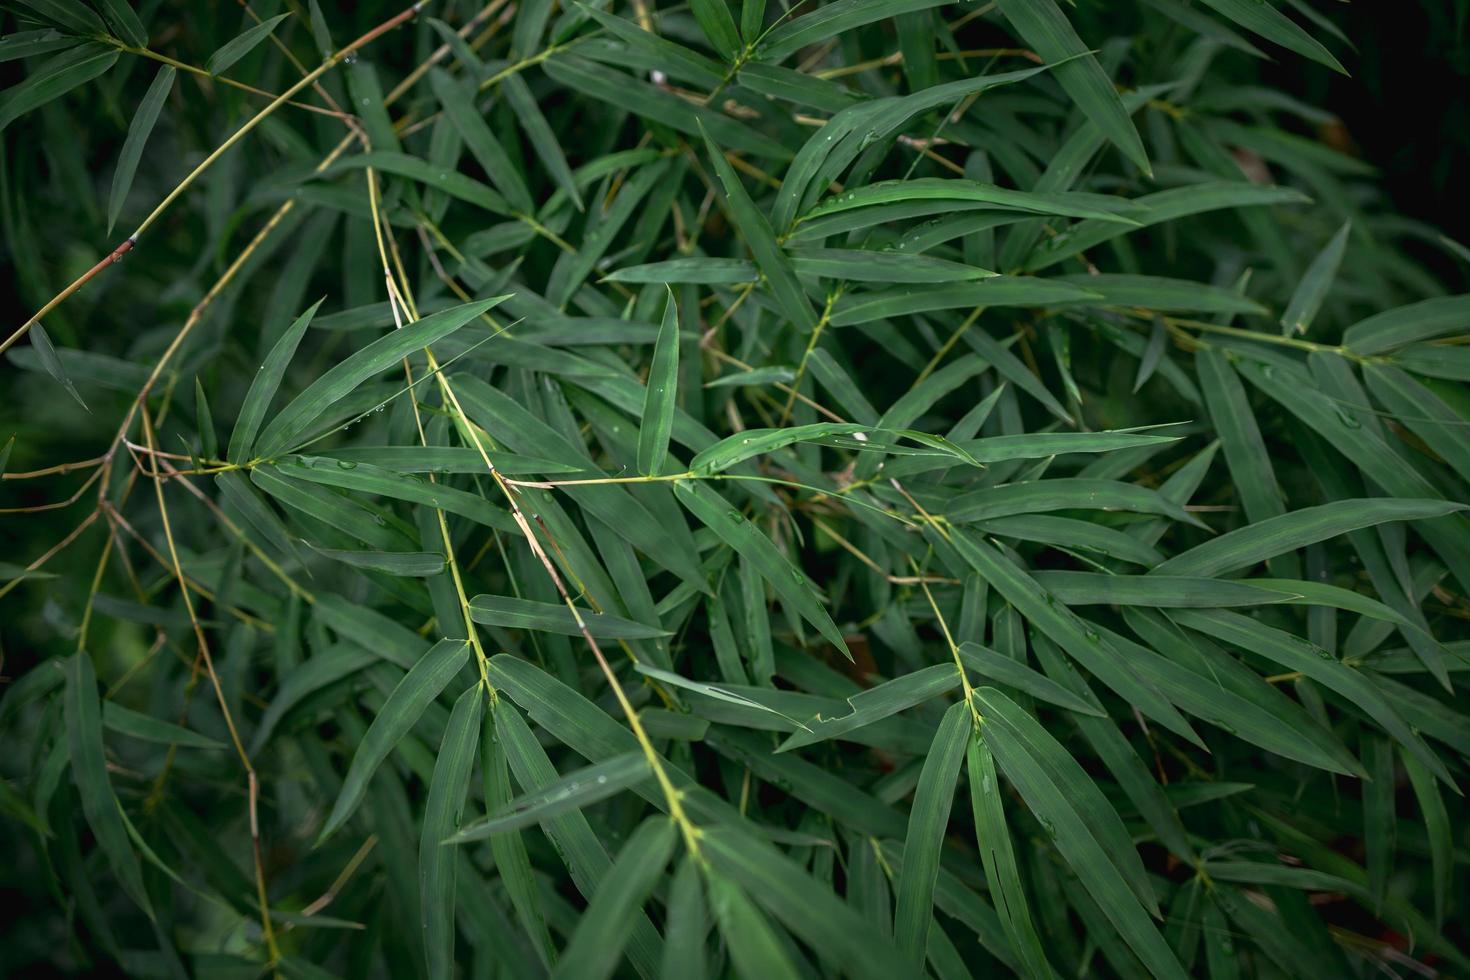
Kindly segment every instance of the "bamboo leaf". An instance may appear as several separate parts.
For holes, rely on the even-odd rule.
[[[480,732],[480,721],[485,702],[485,693],[477,682],[468,688],[457,698],[448,720],[435,764],[426,804],[419,847],[419,889],[428,975],[434,979],[453,976],[457,862],[459,857],[454,850],[443,846],[441,842],[458,828],[464,807]]]
[[[166,65],[160,69],[132,117],[114,175],[108,203],[108,229],[110,233],[125,203],[145,146],[174,84],[177,69]],[[122,0],[112,0],[113,4],[131,12]],[[135,45],[146,44],[146,37],[141,41],[129,41]]]
[[[982,725],[972,729],[966,755],[973,815],[981,858],[990,891],[1005,929],[1023,964],[1027,976],[1044,980],[1055,975],[1048,961],[1031,918],[1005,815],[1004,804],[994,760]]]
[[[448,839],[448,843],[461,844],[540,823],[567,812],[580,809],[608,798],[650,777],[647,758],[636,752],[629,752],[603,761],[559,778],[505,804],[485,818],[472,822]]]
[[[96,687],[96,677],[89,654],[82,650],[67,660],[65,673],[64,712],[72,775],[81,801],[83,813],[102,851],[125,892],[152,919],[154,912],[143,879],[137,856],[129,843],[123,815],[108,774],[102,731],[102,710]]]
[[[670,288],[650,369],[646,396],[638,440],[638,470],[647,475],[659,475],[663,470],[673,423],[679,364],[678,310],[673,292]]]
[[[6,89],[0,96],[0,132],[4,131],[15,120],[37,108],[96,78],[110,70],[119,57],[118,51],[95,44],[88,43],[65,50],[45,62],[26,77],[25,81]]]
[[[330,369],[282,409],[261,433],[256,450],[262,457],[273,457],[286,449],[309,428],[311,424],[332,406],[370,378],[396,365],[407,355],[441,340],[504,300],[505,296],[473,302],[428,316],[369,344]]]
[[[163,721],[146,714],[129,709],[109,699],[102,705],[102,725],[107,729],[132,738],[152,743],[210,750],[221,750],[227,747],[225,743],[202,735],[190,729]]]
[[[709,133],[704,132],[705,148],[719,181],[726,206],[744,243],[750,250],[757,266],[773,292],[783,313],[802,333],[809,333],[814,329],[816,318],[796,277],[788,256],[779,247],[769,221],[757,208],[719,147]]]
[[[304,312],[281,334],[252,380],[236,419],[227,450],[228,459],[235,462],[244,462],[249,458],[261,425],[304,333],[324,300],[319,300]]]
[[[583,624],[592,637],[603,639],[645,639],[667,636],[667,631],[608,614],[579,610],[576,616],[564,605],[487,594],[474,597],[470,602],[470,612],[476,622],[503,627],[545,631],[570,636],[580,636]]]
[[[933,895],[942,845],[948,823],[958,771],[970,736],[971,722],[969,705],[961,700],[947,709],[938,729],[919,778],[904,846],[903,869],[898,882],[894,929],[895,942],[914,970],[921,971],[925,959],[933,913]]]
[[[1140,138],[1111,81],[1072,27],[1066,16],[1053,0],[999,0],[1000,10],[1024,41],[1048,62],[1056,63],[1052,74],[1085,116],[1136,165],[1148,176],[1152,171]]]
[[[208,60],[205,67],[210,75],[219,75],[226,71],[266,39],[289,14],[280,14],[252,26],[219,48]]]
[[[1202,0],[1205,4],[1241,26],[1279,45],[1343,74],[1348,73],[1331,53],[1267,0]]]
[[[326,840],[351,817],[363,800],[371,777],[390,752],[412,729],[424,711],[469,659],[470,647],[466,641],[445,639],[436,644],[397,684],[356,749],[341,791],[318,837],[318,844]]]
[[[602,979],[612,975],[637,921],[637,914],[658,881],[672,853],[676,837],[672,822],[662,817],[651,817],[634,831],[590,902],[558,963],[556,976]]]
[[[1346,222],[1313,260],[1293,294],[1281,321],[1284,333],[1305,333],[1318,312],[1332,284],[1342,260],[1352,223]]]
[[[1421,520],[1453,513],[1463,507],[1444,501],[1383,498],[1344,500],[1291,512],[1228,532],[1168,560],[1156,567],[1152,574],[1216,576],[1252,565],[1278,555],[1363,528],[1401,520]]]
[[[1143,883],[1122,873],[1116,862],[1127,854],[1136,861],[1136,854],[1125,836],[1122,853],[1095,837],[1095,827],[1088,821],[1110,813],[1113,821],[1117,816],[1104,801],[1102,813],[1069,794],[1076,788],[1096,787],[1063,750],[1035,721],[997,690],[982,687],[974,692],[987,742],[1003,772],[1037,814],[1059,851],[1126,943],[1156,977],[1185,977],[1185,972],[1150,920],[1137,890]],[[1066,784],[1057,783],[1057,772],[1070,775]]]

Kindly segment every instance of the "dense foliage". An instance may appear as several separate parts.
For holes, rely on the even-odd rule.
[[[1309,0],[837,0],[784,7],[764,1],[325,3],[16,0],[3,5],[0,209],[13,312],[3,326],[0,764],[1,973],[112,971],[159,977],[564,977],[1421,976],[1470,973],[1465,876],[1470,588],[1470,296],[1457,295],[1466,249],[1392,209],[1331,113],[1261,79],[1268,56],[1305,73],[1352,70],[1352,45]]]

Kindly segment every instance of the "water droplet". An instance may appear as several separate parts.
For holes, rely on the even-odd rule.
[[[338,467],[345,470],[349,470],[357,468],[358,464],[356,461],[340,459],[336,461]]]
[[[387,522],[386,518],[379,514],[373,514],[372,518],[376,526],[386,526]]]

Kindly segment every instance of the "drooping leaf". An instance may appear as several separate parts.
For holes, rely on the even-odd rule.
[[[390,752],[410,731],[428,706],[448,684],[469,658],[471,646],[463,640],[446,639],[439,642],[413,666],[392,691],[355,752],[341,791],[318,837],[318,842],[325,841],[351,817],[363,800],[371,777]]]

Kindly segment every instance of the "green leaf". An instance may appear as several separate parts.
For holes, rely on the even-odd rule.
[[[1444,765],[1403,719],[1373,683],[1359,671],[1333,658],[1326,651],[1299,637],[1262,624],[1236,613],[1224,611],[1181,611],[1172,616],[1179,624],[1255,652],[1292,671],[1298,671],[1354,704],[1404,747],[1440,779],[1451,782]]]
[[[800,217],[799,222],[853,209],[900,202],[933,200],[937,201],[974,203],[1032,213],[1094,219],[1132,225],[1138,223],[1120,207],[1124,202],[1115,202],[1097,195],[1066,193],[1042,194],[1012,190],[972,180],[941,178],[915,178],[906,180],[881,181],[826,198]]]
[[[24,0],[24,4],[44,19],[74,34],[89,35],[105,34],[106,26],[96,13],[79,0]]]
[[[423,930],[428,976],[432,978],[451,978],[454,974],[454,957],[456,878],[459,856],[455,849],[444,846],[442,842],[456,830],[461,819],[472,773],[486,695],[480,684],[475,682],[458,697],[450,714],[436,760],[425,806],[419,845],[419,880],[420,918]]]
[[[1167,189],[1130,200],[1133,208],[1129,213],[1139,227],[1147,227],[1210,211],[1262,206],[1311,203],[1309,198],[1294,189],[1239,181],[1222,181],[1192,184]],[[1041,242],[1034,250],[1026,263],[1026,270],[1036,272],[1123,235],[1131,234],[1137,228],[1112,221],[1092,219],[1077,224]]]
[[[272,33],[277,25],[287,18],[290,14],[279,14],[249,28],[219,48],[207,61],[205,67],[210,75],[220,75],[249,53]]]
[[[1280,604],[1324,605],[1351,610],[1362,615],[1407,626],[1411,624],[1402,615],[1381,602],[1346,589],[1308,581],[1275,579],[1245,579],[1229,580],[1152,574],[1137,576],[1065,571],[1038,571],[1034,578],[1059,600],[1069,605],[1107,604],[1147,606],[1157,608],[1223,607]]]
[[[564,153],[552,129],[542,113],[524,80],[520,75],[510,75],[501,81],[501,89],[537,155],[558,187],[571,199],[578,210],[584,210],[581,193]],[[517,34],[528,18],[527,8],[523,7],[517,19]]]
[[[641,473],[652,476],[660,475],[664,467],[673,422],[679,370],[679,346],[678,309],[673,291],[668,288],[665,309],[648,376],[646,397],[638,437],[638,468]]]
[[[709,973],[705,950],[705,938],[710,925],[699,868],[692,857],[687,856],[680,860],[671,884],[666,904],[668,909],[664,951],[659,980],[707,980]]]
[[[772,587],[785,603],[821,633],[823,637],[845,655],[850,656],[841,632],[821,604],[817,590],[810,580],[775,548],[769,538],[717,493],[698,480],[680,480],[673,483],[676,499],[721,540],[752,565]]]
[[[703,134],[705,147],[722,189],[724,201],[739,234],[772,291],[782,312],[802,333],[811,333],[817,321],[795,274],[790,259],[777,243],[769,221],[756,207],[734,170],[708,132]]]
[[[779,62],[804,47],[873,22],[940,6],[939,0],[836,0],[769,31],[758,46],[757,57],[760,61]]]
[[[132,117],[114,175],[108,203],[108,229],[110,233],[125,203],[145,146],[174,84],[176,69],[165,64],[159,71]],[[121,6],[123,0],[112,0]]]
[[[933,897],[942,846],[949,818],[958,771],[971,733],[970,706],[962,700],[946,710],[924,762],[915,794],[904,846],[903,868],[899,878],[894,924],[894,941],[914,972],[921,972],[925,961],[930,929],[934,917]]]
[[[961,682],[956,668],[948,664],[938,664],[885,682],[848,698],[849,713],[835,717],[825,718],[819,715],[811,719],[797,732],[786,739],[775,751],[782,752],[838,737],[929,700],[957,686]]]
[[[806,726],[797,718],[783,712],[763,701],[773,696],[774,692],[768,693],[765,689],[749,688],[738,690],[732,685],[719,685],[690,680],[670,671],[639,663],[636,667],[638,672],[657,681],[720,701],[768,713],[785,721],[795,728],[806,730]]]
[[[497,626],[541,631],[571,636],[582,636],[582,627],[577,623],[579,618],[589,634],[597,639],[646,639],[667,636],[667,631],[609,614],[580,610],[575,617],[566,605],[484,594],[470,599],[470,612],[476,622]]]
[[[1023,965],[1026,975],[1034,980],[1048,980],[1055,975],[1048,961],[1030,914],[1005,815],[1004,802],[993,756],[985,736],[985,726],[972,727],[966,753],[972,807],[978,846],[991,896],[1005,930]]]
[[[448,196],[477,206],[495,214],[511,216],[512,212],[509,202],[490,186],[442,166],[437,166],[429,161],[391,150],[377,150],[341,159],[314,176],[328,177],[353,170],[371,168],[413,180]]]
[[[271,476],[370,493],[421,504],[465,517],[489,527],[514,532],[517,528],[512,517],[480,494],[455,489],[446,485],[364,463],[315,457],[290,457],[275,466],[256,466],[251,477],[258,482]],[[393,528],[356,528],[328,521],[386,550],[399,550]],[[335,494],[325,494],[326,499],[335,506],[338,500],[347,499]],[[381,525],[387,520],[373,522]]]
[[[651,894],[672,854],[676,839],[673,822],[658,815],[645,820],[632,834],[588,905],[557,964],[557,976],[603,980],[612,975],[633,932],[639,910]]]
[[[250,744],[250,754],[256,757],[269,742],[277,727],[293,708],[305,701],[311,694],[358,672],[381,659],[377,653],[348,644],[338,644],[319,652],[291,671],[285,678],[262,714]]]
[[[29,73],[24,81],[0,93],[0,132],[4,131],[16,119],[107,72],[117,61],[119,54],[118,50],[88,43],[63,51]]]
[[[1068,509],[1120,510],[1164,516],[1199,527],[1205,526],[1199,519],[1155,490],[1117,481],[1080,478],[1060,478],[1032,482],[1012,483],[978,490],[957,496],[943,508],[944,516],[956,523],[987,521],[1008,516]]]
[[[0,62],[16,60],[71,48],[81,43],[77,37],[60,34],[54,29],[43,29],[13,32],[0,39]]]
[[[1152,574],[1182,576],[1219,576],[1303,547],[1363,528],[1395,521],[1429,519],[1465,509],[1463,505],[1442,501],[1386,498],[1337,501],[1294,511],[1233,530],[1167,560],[1153,569]]]
[[[691,7],[697,22],[706,38],[726,62],[735,62],[739,56],[743,47],[739,32],[730,13],[726,0],[692,0]]]
[[[549,967],[556,955],[543,912],[525,841],[520,833],[512,831],[493,835],[489,842],[496,867],[524,931],[530,939],[543,966]],[[513,799],[505,748],[497,733],[496,713],[514,708],[500,708],[498,699],[485,717],[481,733],[481,755],[484,803],[487,810],[504,808]]]
[[[90,657],[84,650],[67,659],[63,708],[72,773],[86,820],[96,838],[97,843],[120,882],[124,891],[151,919],[154,915],[136,855],[129,843],[123,814],[109,778],[102,733],[102,710],[96,687],[97,681]]]
[[[579,810],[548,817],[542,827],[555,845],[579,892],[590,901],[608,874],[611,863],[604,848]],[[558,779],[556,771],[524,720],[510,703],[502,699],[494,712],[497,734],[516,779],[529,793],[550,786]],[[654,976],[659,957],[657,935],[646,917],[640,915],[630,945],[629,957],[642,976]]]
[[[543,63],[547,74],[556,81],[591,97],[617,106],[653,122],[662,124],[690,136],[699,136],[701,127],[724,147],[770,159],[784,159],[791,156],[785,147],[766,136],[723,114],[708,108],[697,106],[648,83],[570,54],[560,53]]]
[[[473,89],[456,82],[443,69],[433,69],[429,75],[432,89],[446,116],[492,183],[503,194],[513,212],[530,215],[536,209],[530,193],[519,171],[475,105]]]
[[[802,275],[858,282],[921,283],[941,283],[993,278],[998,273],[957,262],[902,252],[857,249],[810,248],[791,252],[794,269]]]
[[[1154,976],[1184,978],[1184,970],[1151,921],[1138,891],[1148,887],[1129,838],[1115,839],[1122,829],[1114,811],[1101,797],[1092,781],[1039,724],[995,688],[980,688],[975,691],[975,701],[982,718],[982,731],[1002,770],[1042,823],[1058,850],[1120,935]],[[1118,865],[1126,857],[1133,859],[1125,864],[1135,870],[1125,874]],[[1110,828],[1107,839],[1098,839],[1098,827]]]
[[[962,558],[1024,617],[1060,646],[1091,673],[1144,713],[1197,744],[1200,740],[1188,723],[1154,687],[1136,674],[1125,657],[1095,629],[1050,595],[1028,574],[1000,552],[971,534],[957,529],[951,536],[951,541]]]
[[[1363,355],[1379,354],[1410,344],[1425,341],[1463,330],[1470,314],[1470,294],[1445,297],[1438,297],[1375,314],[1350,326],[1343,334],[1344,345],[1355,353]]]
[[[342,788],[318,837],[318,844],[326,840],[349,819],[363,800],[371,777],[390,752],[409,734],[425,710],[454,677],[469,659],[470,645],[464,640],[445,639],[436,644],[397,684],[370,726],[355,752]]]
[[[753,262],[743,259],[734,259],[699,257],[676,259],[623,268],[608,274],[605,279],[610,282],[639,283],[687,283],[713,285],[727,285],[759,282],[760,274]]]
[[[628,752],[563,776],[501,806],[486,817],[470,823],[446,841],[455,844],[470,842],[544,822],[569,811],[579,810],[608,798],[650,777],[647,758],[639,752]]]
[[[1101,709],[1077,696],[1050,678],[1036,671],[1019,661],[973,642],[967,641],[959,644],[958,653],[965,667],[989,679],[1031,696],[1074,712],[1105,717]],[[1037,582],[1042,581],[1042,573],[1038,573]]]
[[[1266,446],[1240,379],[1224,355],[1215,350],[1200,350],[1196,356],[1197,372],[1202,392],[1247,518],[1256,524],[1282,516],[1285,507]],[[1279,574],[1295,575],[1294,559],[1280,564]]]
[[[206,459],[214,459],[218,457],[218,442],[213,420],[213,415],[201,381],[196,374],[195,381],[195,399],[196,423],[200,431],[201,454]]]
[[[401,552],[355,551],[324,548],[308,543],[313,551],[325,557],[359,568],[375,571],[394,576],[423,578],[439,574],[444,570],[446,561],[444,554],[432,552]]]
[[[122,38],[135,47],[147,47],[149,39],[146,30],[127,0],[98,0],[99,5],[107,21]]]
[[[1402,750],[1400,755],[1423,817],[1431,856],[1434,922],[1437,929],[1442,925],[1449,898],[1455,858],[1452,827],[1442,795],[1432,775],[1412,754]]]
[[[624,18],[578,3],[578,9],[590,16],[635,52],[670,77],[679,79],[701,87],[712,89],[720,87],[725,71],[719,62],[659,35],[650,32]],[[710,0],[710,4],[723,3],[723,0]]]
[[[1050,282],[1071,284],[1099,295],[1098,304],[1114,306],[1140,307],[1154,312],[1174,312],[1262,314],[1267,312],[1265,308],[1233,290],[1182,280],[1153,276],[1103,273],[1054,277]]]
[[[999,276],[971,283],[936,287],[902,287],[847,294],[836,304],[831,321],[834,326],[849,326],[886,318],[949,309],[969,309],[977,307],[1038,306],[1074,302],[1087,302],[1101,298],[1100,294],[1058,280],[1029,277]]]
[[[319,55],[324,59],[329,58],[336,49],[331,36],[330,30],[320,6],[319,0],[308,0],[308,16],[311,33]]]
[[[1149,177],[1152,170],[1137,131],[1112,82],[1073,28],[1066,16],[1053,0],[999,0],[998,7],[1022,39],[1049,63],[1054,63],[1052,73],[1082,114],[1131,161]]]
[[[727,827],[713,827],[701,836],[702,849],[714,870],[736,882],[775,917],[822,956],[840,965],[842,975],[875,980],[907,975],[903,960],[895,950],[864,924],[855,911],[814,880],[787,857],[765,843]]]
[[[241,463],[248,461],[260,427],[305,331],[325,299],[318,301],[301,314],[281,335],[254,376],[239,411],[228,445],[227,456],[232,462]]]
[[[90,409],[82,398],[68,374],[44,327],[40,322],[36,322],[29,333],[33,350],[42,367],[57,383],[61,385],[82,408],[90,413]]]
[[[1370,778],[1364,787],[1364,836],[1366,844],[1369,887],[1375,912],[1380,915],[1394,861],[1396,816],[1394,811],[1395,799],[1394,748],[1388,740],[1380,737],[1370,737],[1366,741],[1367,766]]]
[[[773,980],[795,980],[802,975],[791,962],[787,952],[787,946],[776,933],[775,927],[738,886],[721,875],[705,872],[711,909],[739,976],[769,978]]]
[[[1239,25],[1276,44],[1346,75],[1347,71],[1328,50],[1282,13],[1268,0],[1201,0],[1208,6]]]
[[[1369,364],[1363,369],[1370,391],[1402,421],[1403,425],[1419,437],[1463,479],[1470,478],[1470,440],[1466,433],[1467,418],[1432,390],[1403,371],[1389,365]]]
[[[102,723],[107,729],[132,738],[152,743],[210,750],[219,750],[227,748],[226,743],[202,735],[190,729],[154,718],[149,715],[129,709],[109,699],[102,705]]]
[[[286,450],[299,438],[332,406],[375,375],[399,365],[403,358],[444,338],[504,300],[504,296],[465,304],[425,317],[375,341],[333,366],[288,404],[262,431],[255,451],[259,456],[271,458]]]
[[[1281,322],[1285,334],[1300,333],[1305,334],[1319,310],[1331,287],[1342,261],[1351,227],[1351,222],[1345,222],[1323,249],[1313,260],[1293,293]]]
[[[477,449],[466,447],[372,445],[330,450],[315,458],[370,466],[400,474],[429,473],[442,474],[484,474],[486,455],[496,470],[507,476],[548,475],[580,472],[578,467],[546,459],[487,449],[484,455]]]

